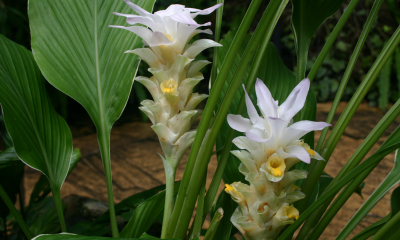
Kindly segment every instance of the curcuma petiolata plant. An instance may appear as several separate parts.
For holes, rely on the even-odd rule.
[[[8,149],[0,153],[0,215],[5,226],[3,231],[13,239],[106,239],[110,237],[128,239],[232,239],[240,236],[247,240],[292,239],[324,239],[323,232],[336,214],[383,158],[400,147],[400,131],[397,127],[379,148],[362,162],[374,145],[400,113],[400,101],[393,105],[335,177],[325,174],[324,169],[353,115],[400,42],[400,28],[396,28],[338,120],[329,131],[334,115],[370,30],[384,1],[375,0],[349,61],[331,109],[325,122],[316,122],[316,101],[310,86],[344,25],[360,0],[325,0],[271,0],[267,4],[260,0],[252,0],[236,32],[226,34],[220,40],[224,0],[217,0],[214,6],[202,10],[177,4],[152,13],[155,0],[65,0],[29,0],[28,7],[32,52],[0,35],[0,72],[1,134]],[[45,81],[71,97],[85,108],[95,124],[106,178],[109,212],[84,226],[66,226],[64,219],[65,208],[61,202],[60,192],[62,184],[79,160],[79,150],[73,150],[72,135],[64,119],[56,113],[46,90]],[[165,168],[166,184],[131,197],[118,204],[114,205],[111,169],[110,140],[111,127],[124,111],[134,81],[143,85],[153,98],[142,101],[140,108],[149,118],[161,144],[160,156]],[[289,3],[292,9],[291,21],[297,56],[295,74],[285,66],[271,40],[276,25]],[[391,195],[391,213],[356,235],[353,239],[399,239],[400,191],[397,187]],[[355,228],[383,196],[400,181],[400,158],[396,153],[394,168],[338,235],[336,239],[347,239]],[[306,67],[311,39],[322,23],[343,5],[347,7],[306,77]],[[42,176],[34,188],[28,207],[21,204],[19,210],[14,206],[23,174],[23,163],[41,172]],[[197,58],[206,48],[214,48],[208,94],[195,93],[194,87],[205,79],[201,71],[211,62]],[[200,24],[194,19],[200,15],[208,15],[216,11],[215,39],[195,39],[213,33],[208,27],[211,23]],[[35,211],[45,211],[47,218],[58,216],[57,224],[47,225],[45,217],[36,220],[49,227],[40,232],[34,224]],[[215,146],[218,165],[210,186],[205,185],[208,165]],[[178,165],[190,147],[190,153],[182,180],[177,183],[175,177]],[[141,59],[148,65],[149,77],[135,76]],[[128,223],[122,228],[117,225],[117,219],[126,212],[130,211]],[[314,145],[314,131],[321,131],[320,139]],[[211,220],[208,229],[201,231],[209,214]],[[146,234],[155,228],[161,232],[156,237]],[[193,130],[192,123],[201,116],[197,130]],[[42,206],[54,202],[53,212]],[[226,190],[217,194],[222,179]],[[198,109],[198,104],[207,99],[204,110]],[[260,19],[256,18],[258,10],[264,12]],[[160,220],[163,226],[151,225]],[[51,191],[53,198],[46,198]]]

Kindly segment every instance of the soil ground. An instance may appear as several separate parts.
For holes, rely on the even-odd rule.
[[[165,177],[162,163],[158,154],[162,151],[156,135],[150,127],[150,123],[133,122],[120,125],[113,128],[111,136],[111,150],[114,196],[117,203],[129,196],[165,183]],[[74,139],[74,147],[81,149],[82,157],[76,168],[66,180],[62,189],[62,198],[72,194],[96,199],[107,202],[107,194],[103,168],[96,136],[91,129],[82,128],[73,131]],[[362,104],[358,110],[335,150],[325,169],[330,175],[335,176],[382,117],[384,113],[377,109],[371,108],[366,104]],[[394,154],[392,153],[382,160],[366,180],[366,184],[363,190],[363,198],[356,194],[351,197],[326,229],[321,238],[327,240],[334,239],[343,227],[355,212],[372,193],[394,166]],[[387,215],[390,211],[390,191],[374,208],[353,232],[351,237],[366,227]],[[24,182],[27,197],[31,192],[34,184],[40,175],[37,171],[27,167]],[[317,121],[324,121],[331,106],[330,102],[318,105]],[[379,146],[400,123],[398,118],[374,147],[370,153],[374,152]],[[209,184],[217,166],[217,162],[214,155],[209,165],[207,184]],[[184,158],[178,169],[177,180],[182,178],[188,152]],[[341,103],[332,125],[334,125],[347,103]],[[320,133],[316,133],[317,140]],[[222,190],[223,183],[219,189]]]

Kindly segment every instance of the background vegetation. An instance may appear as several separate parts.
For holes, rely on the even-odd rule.
[[[365,0],[360,2],[339,36],[333,49],[321,68],[312,84],[312,88],[319,102],[327,102],[333,100],[352,50],[357,42],[358,38],[373,2],[372,0]],[[372,30],[356,66],[343,99],[348,100],[353,94],[366,72],[371,66],[379,51],[400,22],[400,2],[396,0],[386,0],[381,9],[375,25]],[[0,33],[12,40],[30,49],[30,34],[27,13],[27,0],[0,0]],[[385,112],[389,104],[397,100],[400,96],[400,48],[395,54],[380,75],[379,79],[371,89],[365,100],[372,106],[378,106]],[[289,5],[278,24],[272,39],[286,65],[293,71],[296,60],[294,40],[290,24],[290,17],[291,9]],[[49,87],[56,109],[72,124],[87,124],[88,122],[83,123],[74,116],[86,114],[82,107],[71,99],[50,86]],[[224,11],[224,19],[222,27],[222,35],[231,31],[236,31],[250,1],[246,0],[231,0],[225,2]],[[342,5],[341,9],[333,16],[318,30],[311,43],[308,66],[311,67],[318,54],[336,23],[345,9],[346,5]],[[141,84],[134,84],[133,90],[124,115],[126,120],[146,120],[137,108],[141,100],[149,98],[148,93]],[[174,2],[196,8],[203,9],[215,4],[215,0],[179,0]],[[158,0],[154,10],[165,9],[172,1]],[[215,21],[215,13],[207,16],[199,16],[199,22]],[[208,89],[207,81],[203,81],[196,91],[207,93]],[[138,75],[145,75],[147,66],[143,62],[139,69]],[[204,52],[201,58],[211,59],[212,50]],[[211,67],[204,70],[205,79],[209,78]],[[76,114],[67,114],[73,110]],[[266,6],[268,1],[262,4]],[[262,16],[260,11],[258,17]]]

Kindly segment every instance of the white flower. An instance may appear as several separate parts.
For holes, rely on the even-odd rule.
[[[209,39],[202,39],[193,43],[190,47],[186,48],[189,41],[198,33],[203,33],[212,34],[212,30],[199,30],[198,27],[211,25],[211,23],[199,24],[193,20],[197,15],[208,15],[223,4],[218,4],[212,7],[202,10],[191,8],[185,8],[185,6],[176,4],[171,5],[165,10],[158,11],[152,14],[127,0],[123,0],[139,15],[118,13],[113,13],[116,15],[126,17],[128,23],[132,25],[141,24],[147,27],[137,26],[132,26],[128,27],[120,26],[109,26],[112,27],[126,29],[136,34],[142,38],[145,44],[149,46],[152,50],[145,48],[126,51],[138,55],[152,67],[160,69],[166,68],[170,68],[178,55],[182,55],[191,59],[193,59],[204,49],[221,45]]]
[[[256,86],[257,104],[263,117],[258,114],[246,91],[246,101],[247,111],[250,119],[246,119],[239,115],[228,115],[228,122],[231,127],[236,130],[245,133],[247,138],[253,141],[248,142],[242,139],[235,139],[234,142],[239,148],[249,150],[258,148],[254,142],[260,143],[263,152],[268,153],[268,157],[275,153],[277,154],[275,160],[265,168],[266,173],[281,177],[280,171],[285,169],[284,163],[279,159],[297,158],[304,162],[310,163],[310,157],[320,160],[324,159],[316,152],[311,150],[309,146],[299,139],[309,132],[322,129],[331,125],[324,122],[315,122],[306,120],[293,123],[292,119],[304,106],[309,89],[310,83],[309,79],[305,79],[298,84],[290,94],[284,103],[279,106],[277,101],[274,100],[269,90],[261,80],[257,79]],[[259,154],[260,158],[265,156]],[[272,167],[277,165],[277,169]]]

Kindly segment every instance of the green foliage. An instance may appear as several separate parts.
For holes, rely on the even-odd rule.
[[[110,28],[109,25],[124,25],[124,19],[110,14],[110,12],[130,13],[129,6],[122,1],[90,0],[85,6],[78,0],[65,2],[32,0],[29,4],[29,14],[32,39],[32,47],[35,58],[43,74],[51,84],[77,101],[85,108],[91,117],[97,129],[100,148],[102,156],[106,177],[112,227],[114,237],[118,236],[114,210],[111,174],[110,143],[110,132],[113,124],[120,116],[126,104],[137,69],[139,61],[136,55],[128,54],[122,54],[127,50],[142,47],[142,40],[137,36],[131,38],[128,31],[124,31],[120,29]],[[152,10],[154,1],[135,0],[135,3],[147,10]],[[65,59],[75,59],[72,61],[65,61]],[[49,12],[43,15],[42,12]]]
[[[93,237],[76,235],[65,233],[61,233],[63,234],[51,235],[41,235],[35,238],[35,240],[67,240],[71,239],[78,240],[109,240],[113,238],[101,237]],[[139,240],[139,239],[143,240],[147,240],[160,239],[154,237],[145,235],[144,237],[136,238],[118,238],[121,240]],[[165,240],[176,240],[178,239],[169,238]]]
[[[312,37],[315,33],[321,24],[330,16],[335,13],[342,4],[343,0],[322,0],[317,2],[312,0],[292,0],[292,5],[293,11],[291,21],[291,25],[294,36],[295,43],[297,56],[297,65],[296,72],[297,82],[300,82],[305,76],[305,71],[307,63],[309,45]]]
[[[25,165],[20,161],[15,152],[14,148],[8,148],[8,149],[0,153],[0,184],[4,189],[7,194],[13,203],[15,204],[20,188],[20,186],[22,179],[24,167]],[[0,197],[0,218],[6,219],[10,211],[4,201]]]
[[[361,208],[357,212],[342,230],[338,237],[339,239],[344,238],[350,234],[351,232],[357,225],[368,213],[384,196],[386,193],[400,182],[400,178],[399,174],[400,168],[400,156],[397,152],[394,167],[384,180],[379,186],[365,202]],[[400,210],[400,206],[397,202],[392,202],[392,211],[396,212]],[[394,191],[391,198],[395,198],[397,196]],[[400,192],[400,189],[397,191]]]
[[[146,232],[164,208],[165,196],[165,190],[164,190],[147,199],[136,208],[130,220],[121,233],[121,237],[126,237],[133,238],[141,236],[145,232]],[[175,195],[177,194],[179,187],[179,183],[175,183]]]
[[[35,63],[31,53],[23,47],[16,44],[0,35],[0,52],[2,57],[0,59],[0,82],[2,87],[0,89],[0,101],[2,105],[5,124],[9,133],[13,140],[16,152],[21,159],[27,164],[33,168],[39,170],[48,177],[51,184],[54,188],[59,190],[64,181],[68,171],[72,152],[72,138],[71,133],[67,124],[54,110],[45,90],[44,80],[38,68]],[[24,68],[25,72],[19,70]]]
[[[217,198],[215,203],[212,209],[211,210],[211,217],[213,217],[215,213],[219,208],[223,208],[225,217],[223,217],[214,236],[216,238],[214,239],[225,240],[229,240],[231,236],[237,232],[238,232],[236,228],[231,224],[230,218],[237,207],[237,203],[232,200],[231,196],[224,191],[222,191]]]

